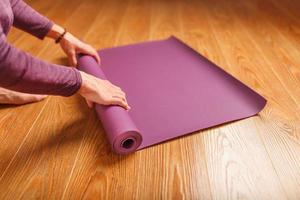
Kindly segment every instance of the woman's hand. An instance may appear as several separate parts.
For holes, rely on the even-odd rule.
[[[76,54],[81,53],[90,55],[94,57],[99,64],[100,64],[100,58],[96,50],[90,45],[85,43],[74,36],[71,33],[67,32],[60,41],[60,45],[62,49],[66,54],[68,57],[70,65],[75,66],[77,65],[77,59]],[[64,33],[64,29],[58,25],[54,24],[50,31],[48,32],[47,37],[53,38],[55,40]]]
[[[94,57],[99,64],[100,62],[100,58],[96,50],[90,45],[83,42],[75,37],[71,34],[67,32],[60,42],[60,45],[61,47],[68,57],[70,65],[75,66],[77,65],[77,59],[76,54],[81,53],[90,55]]]
[[[108,81],[106,80],[99,79],[93,76],[87,74],[81,71],[80,71],[82,79],[82,83],[81,87],[78,92],[79,92],[79,94],[85,98],[90,108],[94,104],[92,103],[96,103],[104,105],[118,105],[125,108],[127,110],[131,109],[127,102],[125,94],[120,88],[114,85]]]
[[[105,105],[118,105],[125,108],[127,110],[131,109],[130,108],[125,97],[125,93],[118,87],[106,80],[102,80],[90,75],[80,71],[82,79],[82,83],[78,93],[85,98],[89,107],[92,107],[94,103]],[[67,54],[70,63],[73,67],[77,65],[77,60],[76,53],[82,53],[90,55],[94,57],[99,64],[100,62],[100,58],[96,50],[91,46],[83,42],[75,37],[71,34],[67,32],[60,41],[60,45],[63,50]],[[54,24],[50,31],[48,32],[47,36],[56,40],[59,37],[64,33],[64,29],[58,25]]]

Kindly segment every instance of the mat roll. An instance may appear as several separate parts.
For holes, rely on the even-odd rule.
[[[142,137],[139,132],[137,128],[129,115],[128,111],[118,106],[105,106],[97,104],[95,106],[96,112],[103,125],[110,143],[114,152],[121,154],[125,154],[130,153],[136,150],[140,146],[142,141]],[[107,80],[102,70],[92,57],[84,55],[79,55],[79,69],[85,72],[93,75],[97,77],[102,79]]]
[[[127,111],[119,106],[106,106],[96,105],[95,109],[104,127],[107,136],[114,152],[122,154],[126,154],[171,139],[203,129],[255,115],[265,106],[266,100],[261,96],[178,39],[172,36],[168,39],[105,49],[98,51],[101,58],[101,67],[97,64],[93,57],[85,55],[78,58],[79,69],[102,79],[106,79],[121,87],[126,94],[131,110]]]

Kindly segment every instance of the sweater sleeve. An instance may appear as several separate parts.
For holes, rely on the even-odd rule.
[[[6,38],[1,28],[0,29],[0,86],[5,88],[27,93],[40,94],[49,94],[54,95],[69,96],[77,92],[81,85],[81,75],[77,69],[48,63],[34,57],[33,57],[26,53],[17,49],[7,42]]]
[[[52,27],[53,26],[53,22],[52,22],[48,19],[40,14],[28,5],[22,0],[11,0],[11,5],[14,17],[14,20],[13,25],[18,28],[31,34],[39,38],[39,39],[43,39]]]

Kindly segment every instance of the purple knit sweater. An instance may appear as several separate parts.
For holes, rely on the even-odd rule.
[[[69,96],[75,93],[81,87],[81,77],[79,71],[74,68],[67,67],[48,63],[43,61],[17,49],[7,42],[6,36],[8,33],[12,25],[33,35],[41,39],[43,39],[51,28],[53,24],[51,21],[38,13],[21,0],[0,0],[0,86],[5,88],[27,93],[60,95],[65,96]]]

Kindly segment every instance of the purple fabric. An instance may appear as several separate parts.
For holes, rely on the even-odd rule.
[[[6,39],[6,36],[12,25],[13,25],[41,39],[43,39],[52,27],[53,23],[49,20],[38,13],[21,0],[1,0],[0,3],[0,60],[0,87],[2,87],[23,92],[39,94],[49,94],[67,96],[74,94],[81,87],[81,78],[80,73],[76,69],[48,63],[34,57],[17,49],[8,43]]]
[[[96,111],[103,124],[112,147],[115,152],[124,154],[140,149],[199,130],[255,115],[265,106],[266,100],[249,88],[198,53],[174,37],[169,39],[101,50],[99,54],[102,60],[101,69],[91,56],[82,56],[79,60],[79,69],[101,78],[107,79],[119,86],[126,92],[128,101],[132,109],[128,112],[117,106],[104,106],[96,105]]]

